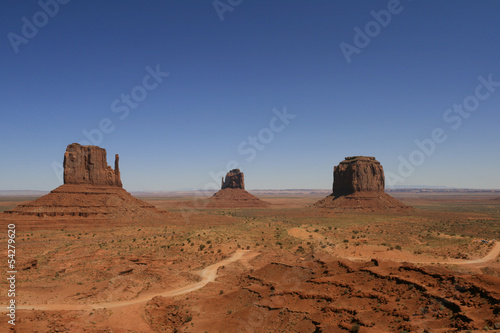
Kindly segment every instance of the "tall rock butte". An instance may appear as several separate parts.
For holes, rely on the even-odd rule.
[[[225,178],[222,178],[221,189],[212,196],[208,201],[207,207],[232,207],[236,208],[245,207],[267,207],[268,203],[251,194],[245,190],[244,175],[239,169],[232,169],[227,173]]]
[[[113,219],[118,221],[127,220],[139,220],[144,218],[164,221],[168,213],[159,210],[147,203],[134,197],[123,188],[120,176],[118,155],[115,155],[115,170],[106,164],[106,150],[96,146],[84,146],[74,143],[67,146],[64,156],[64,184],[53,190],[48,194],[28,203],[19,205],[12,210],[4,213],[19,215],[28,215],[42,217],[72,216],[77,217],[92,217],[98,219]]]
[[[374,157],[362,156],[347,157],[334,168],[333,176],[334,178],[333,193],[325,198],[315,203],[315,206],[323,208],[332,208],[338,210],[395,211],[404,211],[410,208],[398,200],[385,193],[385,179],[382,165]]]
[[[345,195],[357,192],[383,192],[385,187],[385,181],[384,172],[381,164],[374,157],[358,156],[346,157],[344,161],[340,162],[339,165],[334,167],[334,173],[333,194],[338,195]]]
[[[245,189],[244,180],[244,174],[238,169],[233,169],[227,173],[225,179],[223,177],[222,179],[221,185],[221,189],[230,188],[231,188]]]
[[[119,163],[119,157],[117,153],[115,156],[115,168],[114,170],[107,164],[106,153],[105,149],[95,146],[83,146],[77,143],[68,145],[64,156],[64,184],[78,184],[118,186],[122,188],[122,183],[120,178]]]

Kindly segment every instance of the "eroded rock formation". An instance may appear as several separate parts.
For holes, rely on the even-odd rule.
[[[115,156],[115,168],[114,170],[107,164],[106,153],[105,149],[95,146],[83,146],[77,143],[68,145],[64,156],[64,184],[78,184],[97,185],[122,186],[119,169],[119,157],[117,153]]]
[[[340,162],[339,165],[334,167],[334,174],[333,193],[336,195],[345,195],[357,192],[383,192],[385,187],[385,179],[382,165],[374,157],[356,156],[351,157],[346,157],[344,161]]]
[[[223,178],[222,180],[221,189],[230,188],[245,189],[244,180],[244,174],[238,169],[233,169],[227,173],[225,179]]]
[[[53,190],[48,194],[34,201],[20,205],[10,211],[4,212],[10,214],[35,216],[44,217],[90,217],[99,219],[103,218],[119,220],[137,220],[144,219],[163,220],[167,217],[166,212],[160,211],[150,204],[134,197],[122,187],[120,176],[118,155],[115,156],[115,170],[106,164],[106,150],[96,146],[84,146],[74,143],[68,146],[64,156],[64,184]]]
[[[315,203],[315,206],[323,208],[330,208],[338,210],[386,211],[404,211],[410,208],[384,192],[385,184],[385,179],[382,165],[374,157],[360,156],[354,156],[352,157],[347,157],[339,165],[334,167],[334,174],[333,193],[325,198]]]
[[[236,208],[247,207],[266,207],[269,205],[264,201],[259,199],[245,190],[244,175],[239,169],[233,169],[227,173],[225,179],[223,177],[221,184],[221,189],[210,198],[207,205],[209,207],[232,207]]]

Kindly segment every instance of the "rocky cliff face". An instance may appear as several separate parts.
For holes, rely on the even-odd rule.
[[[359,156],[354,156],[352,157],[346,157],[344,161],[340,162],[339,165],[334,167],[334,173],[333,194],[338,196],[351,194],[357,192],[383,192],[385,187],[385,179],[382,165],[373,157]]]
[[[76,143],[68,145],[64,157],[64,184],[78,184],[115,186],[122,187],[122,183],[120,178],[119,165],[119,158],[117,153],[115,156],[115,170],[107,165],[106,154],[106,150],[96,146],[83,146]]]
[[[245,189],[244,180],[244,174],[238,169],[234,169],[229,172],[226,175],[225,179],[222,179],[221,189],[230,188],[232,188]]]

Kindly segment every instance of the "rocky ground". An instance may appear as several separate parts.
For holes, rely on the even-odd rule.
[[[345,213],[311,207],[319,198],[267,198],[270,207],[248,209],[193,207],[188,199],[148,199],[149,204],[172,211],[165,221],[122,219],[107,220],[76,217],[44,217],[3,215],[1,225],[15,223],[17,232],[17,332],[425,332],[492,331],[500,326],[500,265],[497,253],[500,248],[494,240],[500,238],[500,207],[491,200],[461,202],[458,208],[453,202],[418,201],[418,207],[408,213]],[[0,300],[4,305],[9,299],[3,294]],[[2,280],[0,287],[5,291],[8,285]]]

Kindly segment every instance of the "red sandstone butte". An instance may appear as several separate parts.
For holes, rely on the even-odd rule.
[[[223,177],[221,184],[221,189],[210,198],[207,207],[230,207],[234,208],[247,207],[267,207],[268,203],[256,197],[245,190],[244,175],[239,169],[233,169],[227,173],[225,179]]]
[[[354,156],[352,157],[347,157],[339,165],[334,167],[334,174],[333,193],[325,198],[315,203],[315,207],[328,208],[332,208],[338,210],[387,211],[405,211],[411,208],[384,192],[385,184],[385,179],[382,165],[374,157],[362,156]]]
[[[64,184],[53,190],[48,194],[34,201],[20,205],[10,211],[6,211],[7,214],[35,216],[40,217],[74,217],[137,220],[143,219],[164,220],[167,215],[150,204],[134,197],[123,188],[120,176],[118,161],[118,155],[115,155],[115,170],[106,164],[106,150],[96,146],[84,146],[74,143],[67,146],[64,156]]]
[[[83,146],[77,143],[68,144],[64,157],[64,184],[77,184],[118,186],[122,188],[122,183],[120,178],[119,165],[119,157],[117,153],[115,156],[115,170],[107,165],[106,150],[96,146]]]
[[[339,165],[334,167],[334,174],[333,193],[336,195],[345,195],[357,192],[383,192],[385,187],[385,181],[384,172],[381,164],[373,157],[355,156],[353,157],[346,157],[344,161],[340,162]]]
[[[245,189],[244,178],[244,174],[238,169],[233,169],[227,173],[225,179],[223,177],[221,185],[221,189],[230,188],[232,188]]]

